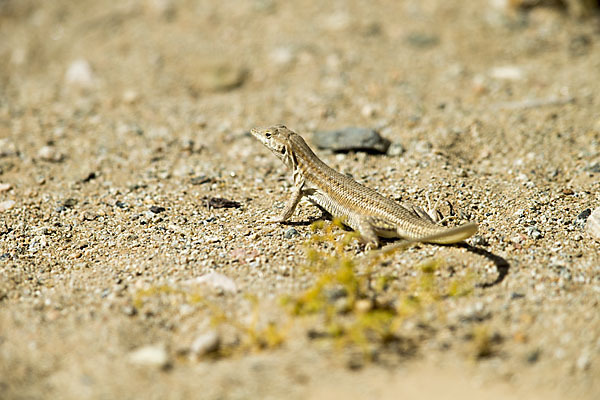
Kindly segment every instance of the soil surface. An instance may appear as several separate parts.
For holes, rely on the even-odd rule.
[[[585,228],[588,212],[600,206],[600,24],[597,16],[579,19],[562,7],[506,8],[499,2],[411,0],[403,1],[195,1],[191,0],[71,1],[0,0],[0,397],[4,399],[202,398],[206,399],[307,398],[599,399],[600,395],[600,246]],[[352,127],[374,128],[393,143],[389,154],[316,152],[326,163],[396,200],[426,207],[428,196],[444,215],[456,215],[448,226],[469,220],[480,224],[479,233],[464,244],[455,246],[420,245],[373,260],[348,231],[327,222],[321,231],[310,225],[321,218],[320,210],[303,201],[288,225],[264,223],[280,212],[291,188],[291,172],[247,132],[251,127],[284,123],[310,141],[314,132]]]

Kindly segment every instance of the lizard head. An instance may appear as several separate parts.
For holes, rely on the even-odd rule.
[[[290,157],[289,137],[294,133],[285,126],[283,125],[276,125],[266,128],[254,128],[251,130],[251,134],[260,141],[280,159],[287,165]]]

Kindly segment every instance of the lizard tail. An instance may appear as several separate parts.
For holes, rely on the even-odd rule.
[[[478,224],[473,222],[461,225],[457,227],[441,229],[433,234],[413,239],[415,241],[428,243],[445,244],[451,244],[460,242],[474,235],[478,230]]]

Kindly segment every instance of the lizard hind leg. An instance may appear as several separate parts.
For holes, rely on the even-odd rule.
[[[357,230],[361,237],[361,241],[365,244],[366,250],[371,250],[379,247],[379,240],[373,223],[372,218],[366,217],[361,217],[357,222]]]
[[[356,230],[360,233],[362,241],[366,243],[366,249],[371,250],[377,248],[380,244],[379,237],[391,238],[392,237],[398,237],[396,230],[396,226],[391,223],[380,218],[369,216],[359,218]]]

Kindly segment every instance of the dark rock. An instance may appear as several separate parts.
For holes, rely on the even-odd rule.
[[[530,226],[526,228],[526,231],[527,235],[536,240],[544,237],[542,233],[537,227],[533,226]]]
[[[209,198],[204,197],[206,198],[203,199],[206,207],[211,208],[238,208],[242,206],[239,202],[222,198],[215,197]]]
[[[294,228],[290,228],[285,232],[284,236],[286,239],[290,239],[295,236],[297,236],[299,235],[298,231]]]
[[[568,48],[571,55],[574,56],[582,56],[587,54],[591,48],[592,42],[591,38],[587,35],[577,35],[570,40]]]
[[[90,172],[86,177],[81,180],[82,183],[86,183],[96,178],[97,178],[97,176],[95,172]]]
[[[524,298],[526,296],[522,293],[516,292],[512,292],[510,297],[512,300]]]
[[[527,354],[526,361],[531,364],[532,364],[536,363],[539,359],[541,355],[541,350],[537,349]]]
[[[587,208],[578,215],[575,220],[574,223],[577,227],[583,228],[584,227],[589,216],[591,215],[592,211],[591,209]]]
[[[337,152],[362,151],[373,153],[386,153],[390,145],[390,141],[380,136],[377,131],[369,128],[353,127],[348,127],[340,130],[328,131],[317,131],[313,136],[313,141],[316,146],[322,149],[328,149]]]
[[[155,214],[158,214],[165,211],[167,210],[164,207],[160,206],[151,206],[150,209],[151,212]]]
[[[410,45],[415,48],[427,48],[435,46],[439,43],[439,37],[435,35],[424,33],[417,32],[413,32],[406,36],[406,42]]]
[[[600,173],[600,162],[596,162],[585,168],[586,171],[594,173]]]
[[[77,199],[71,198],[67,198],[69,199],[64,200],[61,205],[62,206],[66,208],[73,208],[77,203],[78,202]]]
[[[215,181],[214,178],[211,178],[204,175],[199,176],[193,177],[190,179],[190,183],[193,185],[199,185],[207,183],[211,183]]]

